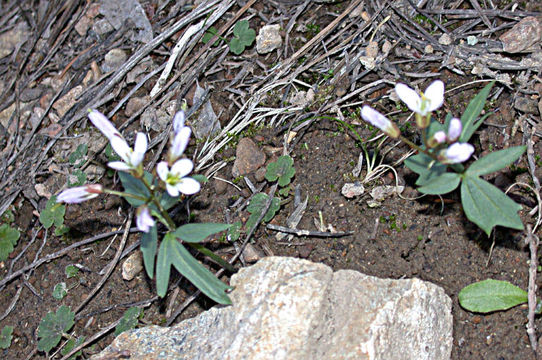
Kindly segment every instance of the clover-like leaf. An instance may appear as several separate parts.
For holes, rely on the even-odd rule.
[[[68,340],[64,346],[61,351],[61,354],[64,356],[71,352],[73,348],[74,348],[80,345],[84,342],[85,338],[86,337],[82,336],[76,339],[72,338]],[[70,357],[69,360],[74,360],[82,355],[82,350],[80,350]]]
[[[68,290],[67,291],[67,286],[65,282],[62,282],[55,285],[53,290],[52,295],[55,299],[60,300],[64,298],[67,294]]]
[[[4,327],[1,332],[0,337],[0,348],[5,349],[9,348],[11,344],[12,338],[13,327],[11,326],[4,326]]]
[[[138,323],[138,319],[142,313],[142,308],[138,307],[132,307],[127,309],[124,314],[117,326],[116,326],[114,334],[117,336],[123,332],[131,329],[135,328]]]
[[[69,307],[62,305],[64,306],[59,307],[56,313],[48,312],[45,317],[41,321],[38,330],[38,336],[40,339],[38,343],[38,350],[48,352],[52,349],[57,346],[61,339],[63,333],[67,332],[74,324],[74,319],[75,313],[71,311]]]
[[[256,193],[247,208],[247,211],[251,214],[249,218],[245,224],[245,229],[250,230],[256,223],[256,222],[262,213],[269,198],[268,194],[262,193]],[[276,212],[280,209],[280,198],[274,197],[263,219],[264,222],[268,222],[274,217]]]
[[[266,180],[270,181],[270,182],[278,180],[278,184],[282,187],[287,186],[291,182],[291,178],[295,175],[295,169],[293,166],[293,159],[289,156],[285,155],[278,158],[277,162],[273,162],[268,165],[267,170],[265,176]]]
[[[205,44],[209,42],[218,32],[218,31],[215,27],[211,26],[206,32],[202,38],[202,42]],[[217,39],[213,44],[213,46],[217,46],[219,44],[219,40],[221,39]]]
[[[70,154],[69,159],[68,159],[70,164],[77,168],[77,167],[81,167],[84,163],[85,158],[87,154],[88,149],[88,145],[86,144],[80,144],[74,152]]]
[[[87,178],[87,174],[80,169],[75,169],[77,170],[73,171],[72,176],[75,176],[76,180],[77,181],[71,182],[71,175],[68,181],[68,186],[71,187],[77,186],[81,186],[86,183]]]
[[[66,208],[64,204],[56,203],[56,196],[53,196],[47,201],[45,209],[43,209],[40,215],[40,221],[45,228],[48,229],[54,224],[57,227],[62,225],[64,221],[64,217]]]
[[[3,261],[7,259],[10,253],[14,250],[14,246],[16,245],[18,240],[20,237],[20,233],[18,230],[11,227],[7,224],[2,224],[0,227],[0,261]]]
[[[255,39],[256,35],[255,30],[250,28],[247,20],[243,20],[236,23],[233,30],[234,38],[230,41],[229,48],[234,54],[239,55],[245,50],[245,47],[252,45]]]
[[[77,276],[79,270],[76,266],[72,265],[69,265],[65,267],[65,274],[67,278],[71,278]]]
[[[489,279],[471,284],[465,287],[459,292],[458,297],[460,305],[467,310],[473,312],[485,313],[508,309],[528,301],[528,295],[526,291],[506,281]]]

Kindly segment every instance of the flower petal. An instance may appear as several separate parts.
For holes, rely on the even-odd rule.
[[[109,165],[107,166],[118,171],[123,171],[127,172],[132,170],[133,168],[133,167],[124,162],[118,161],[113,161],[115,162],[110,162],[106,165]]]
[[[96,110],[91,110],[88,115],[88,117],[95,127],[99,130],[110,140],[116,135],[120,135],[119,131],[115,127],[107,118],[107,117],[100,112]]]
[[[166,189],[169,195],[173,197],[175,197],[179,195],[179,191],[176,186],[171,185],[167,183],[166,184]]]
[[[192,178],[188,177],[185,177],[181,179],[181,180],[176,186],[178,190],[184,194],[189,195],[195,194],[195,193],[199,192],[201,187],[200,183],[196,180]]]
[[[130,163],[132,150],[125,140],[124,139],[119,133],[118,136],[113,136],[110,140],[111,145],[114,150],[126,163]]]
[[[131,156],[131,164],[133,167],[137,167],[144,159],[145,153],[147,149],[147,138],[145,134],[140,132],[137,134],[134,146],[134,150]]]
[[[468,160],[474,151],[474,147],[468,143],[454,143],[447,148],[445,152],[446,163],[460,163]]]
[[[156,167],[156,169],[157,173],[161,180],[165,182],[167,180],[167,176],[169,172],[169,168],[167,162],[163,161],[159,163],[158,163]]]
[[[445,142],[446,140],[446,133],[443,131],[437,131],[433,136],[433,138],[436,142],[437,144],[441,144]]]
[[[186,148],[189,142],[191,133],[191,129],[188,127],[182,127],[175,135],[171,147],[170,152],[172,157],[176,159],[182,155]]]
[[[185,114],[183,110],[179,110],[175,115],[173,119],[173,129],[176,135],[184,126],[185,120]]]
[[[456,118],[452,118],[449,125],[448,132],[448,138],[450,142],[454,142],[455,141],[460,137],[462,130],[462,124],[460,119]]]
[[[393,138],[399,137],[400,131],[395,124],[382,114],[375,110],[370,107],[371,106],[364,105],[362,109],[361,115],[363,119],[384,132],[389,136]]]
[[[189,159],[184,158],[186,159],[181,159],[177,161],[172,165],[171,172],[180,178],[181,178],[187,175],[192,171],[193,167],[193,162]]]
[[[155,225],[155,222],[151,215],[147,206],[143,205],[138,208],[136,220],[136,224],[138,229],[143,232],[147,232],[149,231],[151,227]]]
[[[425,98],[429,101],[429,105],[426,110],[426,114],[435,110],[442,106],[444,99],[444,83],[440,80],[436,80],[430,84],[427,88],[424,93]]]
[[[416,112],[420,112],[421,98],[418,93],[406,85],[401,83],[397,83],[395,87],[395,91],[397,95],[407,106],[411,111]]]
[[[97,197],[103,191],[103,187],[99,184],[92,184],[78,187],[70,188],[63,191],[57,195],[56,202],[59,203],[61,202],[73,204],[74,203],[78,203]]]

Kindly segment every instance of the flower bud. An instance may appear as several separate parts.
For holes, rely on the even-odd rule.
[[[400,135],[400,131],[396,124],[392,122],[387,118],[383,115],[377,111],[366,105],[362,109],[361,115],[363,119],[379,129],[385,133],[389,136],[393,138],[398,138]]]

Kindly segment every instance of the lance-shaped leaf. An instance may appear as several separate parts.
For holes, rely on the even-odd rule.
[[[489,235],[494,226],[499,225],[519,230],[523,230],[523,224],[517,212],[521,209],[520,205],[516,203],[507,196],[498,188],[484,180],[478,177],[465,175],[462,182],[461,189],[461,198],[464,211],[468,219],[477,225]]]
[[[417,190],[422,193],[427,194],[438,195],[447,193],[455,190],[458,186],[461,180],[460,174],[448,172],[435,177],[430,181],[426,183]]]
[[[467,310],[472,312],[485,313],[508,309],[528,301],[528,295],[526,291],[506,281],[488,279],[467,286],[460,291],[458,295],[458,299],[461,306]]]
[[[464,143],[469,141],[469,140],[476,130],[483,122],[487,116],[487,115],[477,121],[477,119],[481,113],[483,109],[490,91],[495,81],[493,81],[487,85],[470,101],[461,118],[463,129],[462,133],[459,139],[459,142]]]
[[[202,241],[209,236],[216,233],[229,229],[231,226],[230,224],[214,223],[194,223],[190,224],[186,224],[179,227],[172,233],[179,238],[185,242],[197,243]]]
[[[141,243],[140,247],[142,252],[144,265],[147,275],[152,279],[154,274],[154,263],[156,254],[157,246],[157,226],[156,224],[147,232],[142,232],[141,239]]]
[[[518,146],[502,150],[493,152],[479,159],[470,165],[466,172],[467,175],[472,176],[479,176],[491,173],[499,170],[507,166],[519,158],[523,154],[526,149],[526,146]]]
[[[172,265],[195,286],[211,299],[221,304],[232,304],[225,291],[232,288],[222,282],[211,272],[196,260],[176,238],[172,233],[167,233],[161,243],[158,254],[156,274],[157,290],[158,295],[162,297],[165,296],[170,275],[171,265]]]

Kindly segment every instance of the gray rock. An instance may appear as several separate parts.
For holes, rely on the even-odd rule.
[[[535,99],[533,99],[525,97],[516,97],[514,103],[514,108],[517,110],[525,113],[538,115],[539,112],[538,107],[538,101]]]
[[[274,25],[266,25],[261,28],[257,37],[256,38],[256,49],[259,54],[265,54],[270,52],[280,47],[282,43],[282,39],[279,32],[280,30],[280,25],[276,24]]]
[[[150,42],[153,38],[152,27],[141,4],[136,0],[115,0],[117,1],[101,0],[100,13],[104,15],[108,22],[117,30],[122,28],[128,18],[134,25],[136,30],[135,34],[131,37],[131,41],[140,41],[144,43]]]
[[[249,138],[242,138],[239,142],[236,151],[236,158],[232,170],[232,174],[234,178],[235,178],[241,175],[247,175],[255,171],[259,168],[264,165],[266,160],[266,156],[264,152],[260,150],[256,144]]]
[[[542,37],[542,23],[537,17],[529,16],[523,19],[516,24],[508,31],[503,34],[499,37],[503,44],[503,51],[510,53],[514,53],[534,51],[535,49],[534,45],[541,41]]]
[[[102,65],[102,71],[107,72],[114,71],[121,67],[127,60],[127,55],[125,51],[121,49],[117,48],[109,51],[105,56],[104,61]]]
[[[128,331],[118,336],[110,346],[92,359],[97,360],[128,350],[132,359],[300,359],[391,359],[437,360],[450,358],[452,345],[452,329],[451,300],[439,286],[416,279],[406,280],[380,279],[349,270],[334,271],[325,265],[292,258],[268,257],[234,275],[230,282],[236,288],[231,294],[233,305],[228,307],[216,307],[170,328],[152,326]]]

